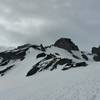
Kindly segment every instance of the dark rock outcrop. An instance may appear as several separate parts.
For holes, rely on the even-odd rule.
[[[82,54],[82,57],[87,61],[88,61],[88,57],[84,54]]]
[[[94,54],[93,60],[94,59],[96,61],[100,61],[100,47],[96,48],[97,47],[93,47],[92,50],[92,54]]]
[[[45,53],[46,49],[45,48],[41,43],[40,48],[41,46],[41,51],[44,51]]]
[[[77,59],[82,59],[77,56],[73,54],[72,55],[73,57]]]
[[[97,48],[95,47],[92,48],[92,53],[95,54],[100,55],[100,47]]]
[[[34,66],[27,74],[26,76],[30,76],[36,73],[38,73],[36,72],[40,69],[36,66]]]
[[[80,66],[84,67],[82,66],[87,66],[87,63],[85,62],[81,62],[77,63],[73,62],[73,60],[72,59],[64,58],[60,58],[53,54],[46,54],[46,57],[44,58],[40,61],[34,65],[33,66],[31,70],[30,69],[26,76],[30,76],[36,74],[38,72],[39,72],[43,71],[48,70],[52,71],[58,68],[60,64],[61,67],[62,65],[62,70],[65,71],[63,70],[67,70],[71,68],[82,67]]]
[[[45,58],[45,60],[48,60],[53,58],[56,57],[56,56],[52,54],[48,54]]]
[[[77,50],[78,51],[79,50],[78,46],[75,45],[71,40],[72,39],[66,38],[61,38],[55,42],[54,46],[64,49],[69,51],[73,50]]]
[[[88,64],[85,62],[78,62],[80,63],[70,64],[71,65],[67,64],[65,67],[64,66],[62,70],[64,71],[70,69],[71,68],[82,67],[86,67]]]
[[[71,59],[63,58],[56,62],[57,66],[58,65],[71,64],[72,62],[72,60]]]
[[[87,63],[85,62],[78,62],[80,63],[76,63],[74,67],[76,67],[87,66]]]
[[[10,66],[0,71],[0,75],[2,76],[8,71],[15,66],[13,65]]]
[[[15,60],[19,60],[18,59],[22,61],[23,60],[24,60],[26,53],[27,49],[21,50],[17,49],[19,50],[15,49],[17,50],[9,51],[5,52],[7,51],[3,52],[0,53],[0,58],[3,60],[0,62],[0,66],[2,66],[6,65],[12,60],[17,61]]]
[[[47,55],[45,53],[41,53],[37,55],[36,58],[46,57],[45,56]]]

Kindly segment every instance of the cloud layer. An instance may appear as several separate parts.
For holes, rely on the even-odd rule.
[[[99,3],[100,5],[100,0],[1,0],[0,3],[0,45],[18,45],[24,43],[31,42],[35,43],[39,41],[41,42],[52,43],[56,39],[60,37],[71,37],[81,48],[85,47],[87,49],[93,45],[99,45],[100,43],[99,39],[100,35],[100,8]]]

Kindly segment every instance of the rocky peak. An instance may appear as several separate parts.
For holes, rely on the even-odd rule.
[[[54,46],[64,49],[69,51],[74,50],[79,51],[78,45],[77,47],[75,44],[70,40],[72,39],[66,38],[61,38],[55,42]]]

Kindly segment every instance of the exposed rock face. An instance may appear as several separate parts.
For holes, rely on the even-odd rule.
[[[95,54],[96,54],[100,55],[100,47],[97,48],[95,47],[92,48],[92,53]]]
[[[43,47],[43,45],[38,46],[38,45],[25,44],[26,45],[18,46],[18,47],[12,50],[9,50],[9,51],[0,52],[0,59],[1,59],[0,66],[4,66],[7,65],[12,60],[16,61],[16,60],[21,60],[21,61],[24,60],[25,57],[26,55],[26,53],[30,48],[36,49],[36,50],[44,51],[46,49]],[[39,57],[45,56],[45,54],[41,54],[37,56],[37,59]],[[1,59],[2,58],[2,59]]]
[[[8,71],[15,66],[13,65],[10,66],[6,68],[1,71],[0,72],[1,77],[2,76]]]
[[[82,54],[82,57],[87,61],[88,61],[88,57],[84,54]]]
[[[46,57],[45,56],[47,55],[45,53],[41,53],[39,54],[38,54],[36,58]]]
[[[88,64],[85,62],[80,62],[78,63],[74,64],[76,65],[70,64],[72,65],[67,64],[65,67],[64,66],[62,70],[65,71],[63,70],[67,70],[71,68],[82,67],[86,67]]]
[[[62,65],[61,71],[62,70],[64,70],[62,71],[67,70],[71,68],[82,67],[86,67],[87,65],[87,63],[85,62],[81,62],[77,63],[72,60],[73,59],[65,58],[60,58],[55,55],[51,54],[45,54],[44,58],[42,60],[38,62],[34,65],[33,65],[31,70],[29,70],[26,76],[30,76],[35,74],[39,72],[41,72],[47,70],[53,71],[54,70],[58,68],[60,64],[61,65]],[[43,54],[44,55],[42,52],[41,54],[37,54],[39,55]]]
[[[66,38],[61,38],[55,42],[54,46],[61,48],[62,48],[69,51],[74,50],[80,51],[79,50],[78,46],[75,45],[71,40],[72,39]]]
[[[0,69],[0,75],[2,76],[7,72],[12,69],[15,65],[13,65],[9,66],[9,63],[11,61],[15,62],[14,63],[18,60],[23,61],[25,58],[27,54],[27,51],[31,48],[35,49],[36,50],[40,50],[38,51],[44,52],[45,51],[45,47],[44,49],[43,45],[38,45],[24,44],[26,45],[19,46],[16,48],[11,50],[0,52],[0,67],[4,67],[4,69]],[[45,55],[45,53],[42,53],[38,55],[37,58],[42,57],[46,56]],[[7,66],[8,64],[8,67],[5,68],[5,66]]]
[[[93,47],[92,50],[92,54],[96,54],[94,57],[95,62],[96,61],[100,61],[100,47],[96,48],[97,47]]]

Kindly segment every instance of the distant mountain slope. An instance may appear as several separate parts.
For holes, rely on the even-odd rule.
[[[36,74],[38,72],[40,72],[48,70],[52,71],[59,68],[63,71],[67,70],[71,68],[82,67],[86,67],[88,64],[88,62],[93,60],[92,58],[93,56],[79,50],[79,48],[69,39],[62,38],[58,40],[57,40],[54,45],[44,47],[41,43],[41,45],[37,45],[27,44],[20,46],[14,49],[5,51],[0,53],[0,75],[3,76],[12,69],[11,74],[15,68],[18,69],[22,66],[22,70],[24,70],[26,66],[27,69],[27,66],[31,68],[28,70],[27,71],[24,76],[30,76]],[[23,63],[26,63],[25,67],[24,65],[23,67]],[[59,67],[60,66],[62,67]]]

